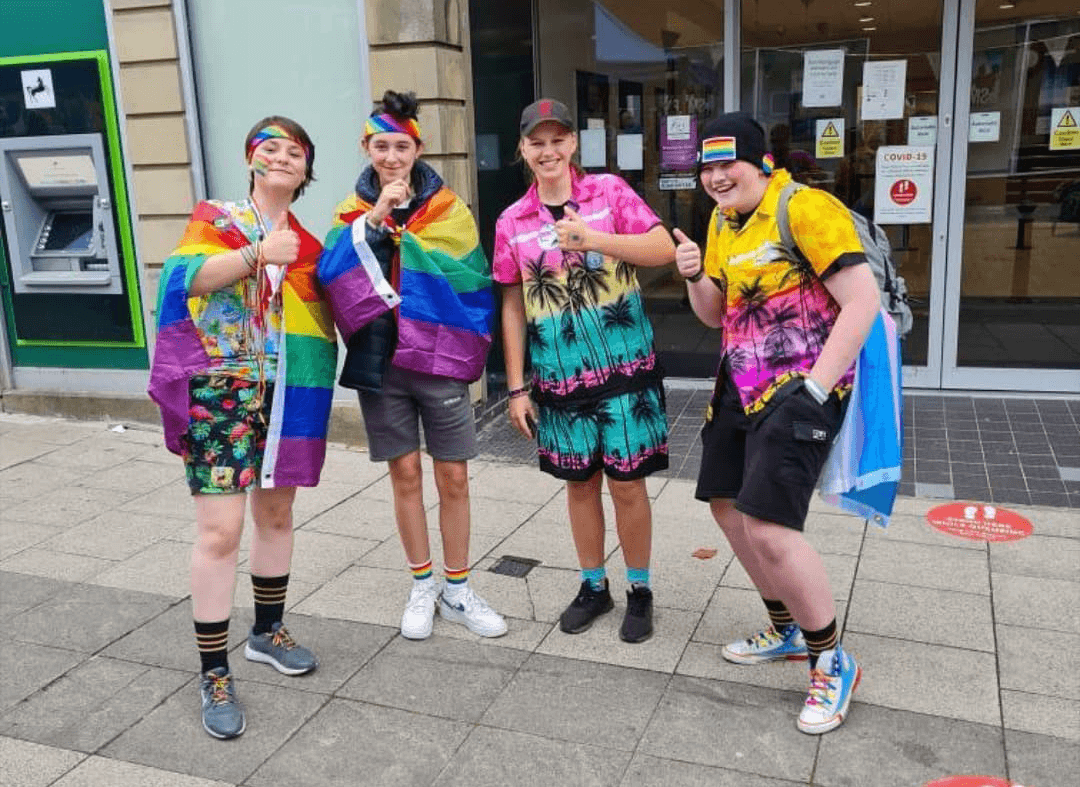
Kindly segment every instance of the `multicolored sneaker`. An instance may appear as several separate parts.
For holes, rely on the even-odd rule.
[[[506,634],[508,628],[504,618],[492,609],[485,601],[466,585],[465,589],[455,594],[450,594],[445,588],[440,597],[438,607],[440,616],[447,621],[464,624],[472,633],[487,637],[498,637]]]
[[[801,630],[796,624],[790,624],[778,632],[771,626],[743,640],[723,646],[720,654],[728,661],[740,664],[755,664],[779,660],[804,660],[808,658],[808,653]]]
[[[822,652],[818,659],[818,668],[811,671],[811,683],[807,699],[797,721],[798,730],[808,734],[822,734],[839,726],[846,718],[853,693],[861,678],[861,669],[854,658],[848,654],[838,645],[835,649]]]
[[[223,666],[202,674],[200,681],[202,725],[207,733],[218,739],[227,739],[236,737],[243,733],[246,727],[246,721],[244,711],[236,696],[235,686],[232,675]]]
[[[251,661],[266,663],[274,667],[280,673],[292,676],[304,674],[315,670],[318,665],[318,660],[310,650],[298,644],[280,621],[273,623],[270,631],[262,634],[256,634],[253,629],[249,634],[244,652],[247,659]]]

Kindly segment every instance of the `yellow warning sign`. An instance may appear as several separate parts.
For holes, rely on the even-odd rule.
[[[820,159],[833,158],[841,158],[844,154],[844,118],[835,118],[833,119],[817,119],[816,124],[816,158]]]
[[[1067,108],[1054,108],[1051,112],[1050,141],[1049,146],[1050,150],[1073,150],[1080,149],[1080,111],[1080,107],[1071,107]]]

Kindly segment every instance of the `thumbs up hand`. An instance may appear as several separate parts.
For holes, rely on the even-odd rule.
[[[673,233],[678,244],[676,248],[675,260],[679,273],[685,278],[690,278],[698,274],[702,269],[702,263],[700,250],[697,244],[678,228],[674,228]]]
[[[591,231],[589,227],[574,209],[567,205],[564,209],[564,217],[555,224],[555,231],[557,236],[559,249],[575,251],[585,251],[589,249],[589,240]]]
[[[267,265],[287,266],[297,259],[300,246],[300,240],[298,234],[289,228],[287,211],[275,222],[272,230],[262,242],[261,247],[262,258]]]

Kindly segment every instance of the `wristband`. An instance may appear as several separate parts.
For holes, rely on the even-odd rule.
[[[702,265],[696,273],[691,276],[684,277],[687,281],[691,283],[695,283],[699,281],[704,275],[704,266]]]
[[[529,391],[529,387],[521,387],[508,391],[508,399],[512,399],[528,395]]]
[[[829,395],[816,381],[809,377],[803,379],[803,387],[819,405],[823,405],[827,402]]]

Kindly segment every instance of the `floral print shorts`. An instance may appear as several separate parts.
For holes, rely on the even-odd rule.
[[[259,402],[259,382],[221,374],[194,375],[190,381],[189,426],[181,439],[182,455],[185,465],[188,484],[193,494],[213,494],[241,492],[257,485],[270,419],[273,383],[266,383],[265,394]]]

